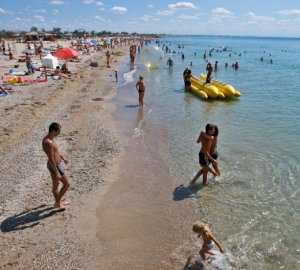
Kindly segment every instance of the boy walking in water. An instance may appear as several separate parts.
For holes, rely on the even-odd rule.
[[[54,141],[54,138],[60,134],[61,128],[60,124],[56,123],[52,123],[49,127],[49,131],[47,135],[43,138],[42,145],[43,149],[46,154],[48,158],[47,167],[50,173],[52,180],[52,191],[55,201],[54,207],[59,208],[63,208],[68,203],[62,203],[62,198],[68,189],[70,185],[68,180],[65,174],[64,164],[67,164],[68,162],[60,153],[58,147]],[[60,181],[63,185],[59,191],[59,185]]]
[[[206,130],[205,132],[201,132],[197,141],[197,143],[201,143],[202,144],[201,149],[199,153],[199,163],[202,168],[199,171],[194,178],[190,183],[192,186],[203,173],[203,185],[207,185],[207,178],[208,172],[210,172],[215,176],[219,176],[220,174],[217,161],[216,162],[216,157],[212,152],[212,147],[215,152],[216,145],[216,140],[215,136],[216,132],[216,128],[214,125],[208,124],[206,126]],[[210,163],[212,163],[214,170],[209,167]]]
[[[142,107],[143,107],[144,103],[143,99],[144,99],[145,90],[145,86],[144,81],[142,75],[141,77],[140,75],[139,80],[136,84],[136,88],[138,92],[139,96],[139,106]]]

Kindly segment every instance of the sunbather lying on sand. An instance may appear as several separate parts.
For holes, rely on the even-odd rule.
[[[70,72],[67,70],[69,73],[65,73],[66,71],[66,69],[64,73],[62,70],[59,66],[57,66],[54,72],[51,74],[52,78],[57,80],[62,78],[66,78],[67,79],[71,78],[71,72]]]
[[[66,74],[70,74],[72,73],[68,70],[67,65],[68,64],[64,63],[61,68],[61,73]]]

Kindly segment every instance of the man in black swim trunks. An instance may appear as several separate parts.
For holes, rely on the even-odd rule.
[[[61,126],[57,123],[52,123],[49,127],[49,133],[43,138],[42,145],[43,149],[46,154],[48,158],[47,167],[51,175],[53,187],[52,185],[52,191],[55,201],[54,207],[59,208],[64,208],[67,202],[62,203],[62,198],[68,189],[70,185],[68,180],[65,174],[64,165],[69,162],[59,153],[58,147],[54,141],[54,138],[58,136],[61,130]],[[62,189],[58,190],[60,181],[63,184]]]
[[[201,167],[199,171],[190,183],[192,185],[194,184],[199,177],[203,174],[203,185],[207,185],[207,178],[208,172],[212,173],[215,176],[221,175],[219,173],[218,164],[215,158],[212,156],[211,151],[212,146],[214,139],[215,130],[215,126],[211,124],[207,124],[206,126],[206,130],[205,132],[201,132],[197,141],[197,143],[201,143],[202,144],[201,149],[199,153],[199,163]],[[212,162],[214,168],[216,168],[216,171],[210,168],[209,166]]]

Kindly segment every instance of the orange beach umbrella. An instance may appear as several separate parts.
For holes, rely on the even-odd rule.
[[[76,57],[77,57],[81,54],[79,52],[73,49],[69,48],[61,48],[63,49],[59,49],[55,52],[54,56],[55,56],[60,59],[66,59],[64,60],[70,59]]]

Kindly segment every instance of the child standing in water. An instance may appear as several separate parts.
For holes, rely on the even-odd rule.
[[[136,84],[136,88],[138,92],[139,96],[139,106],[143,108],[144,102],[145,86],[143,77],[141,76],[140,75],[138,82]]]
[[[203,244],[201,249],[199,252],[203,260],[206,260],[206,254],[210,255],[214,255],[215,254],[210,251],[213,247],[213,243],[215,243],[219,249],[221,253],[224,253],[224,251],[220,243],[216,240],[211,231],[208,225],[202,222],[198,221],[199,222],[194,223],[193,228],[192,227],[194,233],[198,234],[198,237],[203,239]]]

